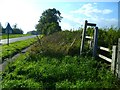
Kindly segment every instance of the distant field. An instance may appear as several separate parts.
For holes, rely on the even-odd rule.
[[[30,36],[30,34],[11,34],[10,33],[9,38],[13,38],[26,36]],[[6,39],[7,38],[7,34],[2,34],[2,39]]]

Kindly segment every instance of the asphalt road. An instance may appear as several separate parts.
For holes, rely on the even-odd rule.
[[[31,35],[33,36],[28,36],[15,38],[11,38],[9,39],[9,43],[12,43],[18,41],[25,40],[31,38],[36,37],[36,35]],[[7,39],[4,39],[0,40],[0,45],[3,44],[7,44]]]

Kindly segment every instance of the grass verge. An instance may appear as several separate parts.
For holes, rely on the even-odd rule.
[[[117,85],[115,77],[112,74],[110,70],[111,69],[107,67],[107,65],[102,63],[95,60],[90,57],[83,57],[73,56],[75,57],[70,56],[66,56],[55,58],[38,54],[36,55],[32,55],[32,56],[28,53],[24,55],[22,55],[13,63],[9,64],[6,68],[5,72],[2,73],[3,80],[2,83],[2,87],[5,88],[42,88],[46,89],[65,88],[119,88],[119,86]]]
[[[10,33],[9,38],[15,38],[19,37],[30,36],[30,34],[11,34]],[[2,34],[2,39],[7,39],[8,38],[7,34]]]
[[[0,58],[4,59],[10,57],[11,57],[15,54],[19,52],[23,49],[29,46],[38,40],[35,38],[30,38],[32,39],[23,40],[25,41],[20,41],[9,44],[9,47],[8,45],[4,45],[0,46],[1,49],[2,47],[2,53],[0,53]]]

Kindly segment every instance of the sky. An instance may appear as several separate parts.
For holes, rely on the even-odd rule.
[[[110,27],[111,25],[115,27],[118,27],[118,2],[119,0],[98,0],[59,0],[0,0],[0,22],[4,28],[5,28],[8,22],[10,23],[11,27],[13,27],[13,25],[17,24],[17,27],[22,29],[24,32],[25,33],[29,31],[35,30],[35,27],[39,20],[41,15],[43,12],[44,11],[50,8],[55,8],[61,12],[61,16],[64,18],[61,21],[60,25],[63,30],[78,29],[79,27],[83,27],[84,25],[85,20],[88,20],[89,23],[96,23],[99,28],[101,28]]]

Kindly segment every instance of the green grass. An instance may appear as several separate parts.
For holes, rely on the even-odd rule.
[[[30,34],[11,34],[10,33],[9,38],[14,38],[26,36],[30,36]],[[2,34],[2,39],[7,39],[8,37],[8,35],[6,34]]]
[[[3,58],[11,57],[15,54],[19,52],[23,49],[29,46],[35,42],[36,41],[38,40],[35,38],[30,38],[32,39],[23,40],[25,41],[20,41],[9,44],[9,47],[8,45],[4,45],[0,46],[1,49],[2,47],[2,53],[0,53],[0,58],[5,59]]]
[[[23,88],[21,87],[30,88],[42,88],[46,89],[47,88],[51,89],[60,88],[120,88],[115,84],[116,80],[115,79],[111,73],[110,68],[107,67],[107,64],[105,64],[93,59],[90,57],[66,56],[55,58],[38,54],[34,55],[26,54],[27,55],[22,55],[13,63],[8,65],[4,73],[2,73],[3,77],[2,77],[3,79],[2,84],[3,88]]]
[[[89,56],[89,54],[85,54],[87,55],[79,58],[80,43],[80,39],[81,33],[80,35],[79,31],[75,32],[63,31],[65,32],[59,32],[52,34],[53,35],[43,37],[41,41],[32,46],[32,47],[26,54],[22,55],[15,60],[15,62],[11,63],[7,66],[5,70],[2,74],[3,78],[2,84],[3,88],[23,88],[21,87],[30,88],[40,88],[46,89],[65,88],[92,88],[120,88],[120,84],[116,78],[111,72],[109,65],[99,60],[96,60]],[[76,39],[72,46],[71,45],[75,38],[77,38]],[[86,48],[87,50],[87,45]]]

